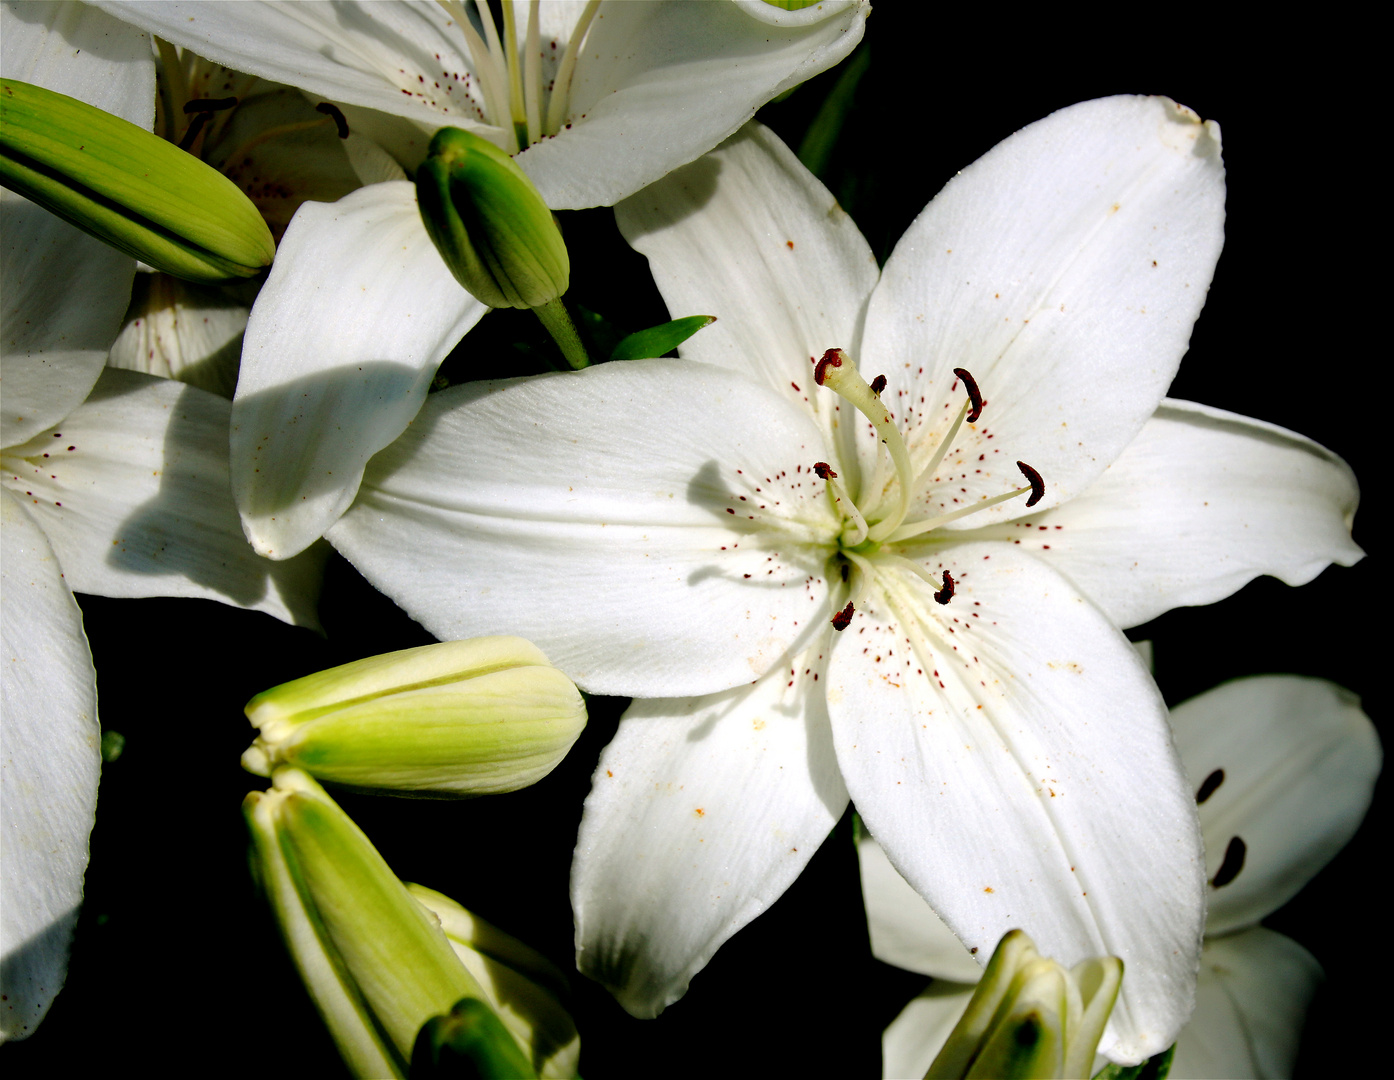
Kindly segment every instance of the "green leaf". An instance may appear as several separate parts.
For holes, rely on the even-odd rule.
[[[610,360],[631,360],[660,357],[676,348],[698,331],[716,321],[716,316],[690,316],[681,318],[630,334],[616,345],[610,356]]]

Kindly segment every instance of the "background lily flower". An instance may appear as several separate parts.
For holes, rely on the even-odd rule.
[[[0,941],[5,1003],[0,1015],[0,1035],[9,1040],[30,1035],[61,988],[81,896],[100,768],[95,679],[74,590],[106,596],[202,596],[313,626],[323,552],[311,552],[283,570],[256,558],[243,544],[229,489],[226,444],[230,403],[191,387],[101,367],[130,295],[135,262],[19,197],[4,190],[4,332],[0,352],[5,395],[0,442],[0,496],[4,517],[4,635],[3,877],[0,887]],[[153,110],[153,60],[147,36],[84,5],[5,5],[0,11],[2,73],[77,97],[148,128]]]
[[[1321,978],[1321,968],[1307,950],[1290,938],[1257,924],[1289,900],[1351,839],[1369,806],[1383,756],[1375,729],[1353,695],[1328,681],[1291,676],[1263,676],[1233,681],[1174,707],[1170,718],[1186,771],[1196,788],[1206,851],[1208,911],[1195,1013],[1178,1036],[1170,1075],[1178,1080],[1292,1076],[1306,1008]],[[884,1032],[883,1076],[922,1076],[970,996],[978,966],[928,906],[895,871],[871,837],[861,837],[858,847],[873,949],[879,960],[936,977]]]
[[[1192,806],[1155,689],[1106,613],[1116,602],[1106,591],[1093,603],[1040,552],[1019,551],[1026,504],[986,499],[1017,487],[1017,456],[1049,478],[1042,510],[1088,491],[1111,461],[1119,474],[1179,362],[1219,251],[1223,192],[1217,130],[1162,99],[1117,98],[1068,109],[1024,130],[953,181],[905,235],[881,275],[855,227],[776,139],[756,127],[619,207],[620,227],[648,260],[671,310],[708,310],[720,319],[683,357],[441,392],[404,438],[374,461],[357,502],[329,537],[370,580],[438,636],[506,622],[527,632],[584,689],[639,696],[597,769],[572,869],[579,963],[637,1015],[652,1015],[678,997],[720,944],[785,891],[852,798],[894,861],[972,945],[989,948],[1017,922],[1063,963],[1111,952],[1130,972],[1105,1045],[1134,1060],[1164,1046],[1190,1009],[1184,991],[1199,947],[1202,885]],[[1214,600],[1235,586],[1230,563],[1303,581],[1315,562],[1358,558],[1345,530],[1356,492],[1345,465],[1299,437],[1272,438],[1238,417],[1205,418],[1177,434],[1219,426],[1230,458],[1249,470],[1312,473],[1310,527],[1251,543],[1243,526],[1271,512],[1226,477],[1174,471],[1160,483],[1241,501],[1233,519],[1187,514],[1174,522],[1216,554],[1185,583]],[[814,385],[811,358],[841,342],[884,387],[913,468],[876,473],[876,443],[847,402]],[[828,462],[866,513],[876,550],[849,536],[815,464]],[[1135,549],[1134,524],[1124,511],[1076,525],[1119,559]],[[952,367],[972,367],[989,411],[960,429],[941,467],[933,460],[968,397]],[[895,532],[953,509],[956,498],[992,507],[945,528]],[[1134,571],[1168,604],[1170,564],[1151,559]],[[948,605],[931,600],[945,570],[957,585]],[[923,472],[904,500],[886,477]],[[841,635],[828,622],[852,598],[856,609]]]
[[[369,109],[409,118],[424,134],[446,125],[470,128],[516,151],[513,122],[488,88],[518,72],[518,55],[544,59],[525,81],[561,119],[538,121],[517,160],[554,210],[612,204],[707,150],[732,133],[771,97],[841,60],[859,42],[869,6],[864,0],[838,0],[791,12],[755,0],[693,4],[660,2],[505,4],[518,12],[513,41],[464,26],[460,17],[479,18],[477,7],[424,2],[399,4],[107,3],[106,9],[164,38],[231,67],[323,95],[346,106],[351,128],[377,131]],[[367,459],[393,441],[417,415],[440,361],[488,309],[459,287],[425,234],[411,185],[388,183],[361,190],[332,206],[305,206],[287,232],[246,334],[232,436],[235,494],[248,540],[259,553],[276,560],[293,556],[318,538],[353,501]],[[426,152],[427,134],[414,146],[396,144],[404,165],[412,169]],[[528,33],[535,12],[537,38]]]

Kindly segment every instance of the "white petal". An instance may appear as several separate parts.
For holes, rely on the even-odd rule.
[[[936,980],[909,1002],[897,1017],[885,1030],[882,1037],[883,1062],[882,1075],[889,1080],[924,1076],[971,1000],[975,986]]]
[[[1208,934],[1218,934],[1255,923],[1293,897],[1353,836],[1369,807],[1383,757],[1378,736],[1355,695],[1330,682],[1294,676],[1265,676],[1232,681],[1175,707],[1170,715],[1183,762],[1194,788],[1200,788],[1218,769],[1224,777],[1199,808],[1206,849],[1207,878],[1213,881],[1235,836],[1245,845],[1241,871],[1227,884],[1209,890]]]
[[[1349,534],[1359,496],[1354,473],[1339,457],[1308,439],[1278,427],[1205,406],[1168,399],[1114,464],[1081,496],[1062,507],[974,535],[1020,541],[1021,547],[1038,552],[1077,584],[1121,626],[1139,625],[1176,606],[1208,604],[1226,597],[1260,574],[1270,574],[1291,585],[1305,584],[1332,562],[1349,567],[1364,556]]]
[[[0,482],[23,499],[30,514],[41,523],[64,567],[68,584],[76,591],[119,597],[160,596],[204,597],[267,612],[284,621],[318,627],[315,611],[325,547],[280,564],[258,557],[244,541],[231,498],[226,442],[231,405],[227,400],[186,385],[133,372],[106,369],[90,397],[53,430],[42,432],[25,444],[5,450]]]
[[[924,582],[897,571],[878,574],[878,588],[835,643],[829,670],[829,705],[839,762],[858,811],[893,863],[965,944],[988,956],[1005,930],[1021,926],[1046,954],[1068,966],[1100,954],[1121,956],[1129,973],[1101,1048],[1115,1059],[1135,1062],[1168,1046],[1187,1015],[1203,915],[1202,859],[1193,799],[1171,741],[1160,696],[1127,641],[1061,577],[1001,544],[952,547],[924,566],[951,571],[959,588],[948,606],[935,605]]]
[[[477,109],[467,88],[476,79],[463,36],[440,5],[426,0],[404,3],[262,3],[246,0],[234,3],[176,2],[104,2],[100,7],[164,39],[231,68],[301,88],[319,97],[422,120],[435,128],[446,123],[479,128]]]
[[[1119,455],[1157,406],[1183,357],[1222,245],[1224,185],[1218,129],[1163,98],[1113,97],[1066,108],[1014,134],[949,182],[902,237],[886,265],[869,309],[860,360],[863,371],[888,375],[885,394],[921,461],[927,458],[965,399],[951,370],[961,366],[974,375],[987,404],[980,421],[960,434],[928,497],[935,513],[947,490],[974,498],[1003,491],[1001,478],[976,473],[978,455],[999,456],[1015,487],[1021,483],[1010,463],[1022,458],[1045,477],[1047,506],[1076,497]],[[1011,502],[985,512],[1003,521],[1021,515],[1023,503]],[[953,466],[972,462],[960,479]]]
[[[861,39],[869,6],[866,2],[830,2],[789,13],[764,4],[631,2],[603,5],[588,35],[573,78],[569,128],[521,153],[517,159],[554,209],[611,205],[692,160],[733,133],[771,98],[841,61]]]
[[[8,491],[0,491],[3,603],[0,639],[3,650],[0,774],[0,837],[3,841],[4,874],[0,879],[0,963],[5,997],[0,1012],[0,1040],[26,1038],[40,1022],[63,983],[88,860],[88,837],[93,825],[100,765],[95,676],[79,610],[44,534]]]
[[[178,380],[230,399],[235,389],[243,337],[250,310],[223,289],[201,286],[158,272],[137,274],[126,321],[111,347],[107,362],[109,366]]]
[[[681,356],[741,371],[818,417],[826,439],[832,431],[839,397],[815,386],[811,361],[830,348],[852,347],[878,272],[873,254],[856,226],[828,191],[770,130],[753,123],[713,152],[616,206],[616,220],[630,245],[647,256],[656,282],[671,313],[716,315],[718,321],[684,343]]]
[[[1290,1077],[1296,1061],[1305,1012],[1323,976],[1319,964],[1304,948],[1287,937],[1256,926],[1241,933],[1206,941],[1202,954],[1195,1014],[1179,1036],[1169,1076],[1177,1080],[1245,1080]]]
[[[126,308],[135,261],[6,189],[0,193],[0,232],[4,239],[0,263],[4,334],[1,344],[4,404],[0,414],[0,446],[21,442],[56,422],[83,399],[96,380]],[[154,62],[148,36],[85,5],[65,3],[6,3],[0,10],[0,73],[81,99],[149,130],[154,116]]]
[[[585,806],[571,877],[579,970],[609,987],[623,1006],[636,1017],[651,1017],[684,994],[692,976],[703,968],[719,946],[782,895],[841,816],[848,800],[832,749],[823,694],[821,649],[816,647],[753,685],[698,699],[636,701],[622,718],[618,733],[601,756]]]
[[[872,952],[882,962],[942,979],[974,984],[983,970],[973,956],[916,891],[894,868],[878,843],[868,835],[858,839],[857,849]]]
[[[539,645],[557,667],[590,692],[637,696],[709,693],[747,683],[762,674],[830,615],[825,577],[835,524],[820,482],[809,477],[809,466],[820,457],[819,436],[808,417],[774,394],[725,370],[671,360],[632,362],[509,382],[469,384],[431,395],[422,414],[402,438],[372,461],[356,503],[327,537],[365,576],[440,639],[501,632],[520,634]]]
[[[246,329],[231,437],[234,493],[248,539],[260,554],[280,560],[301,552],[335,522],[353,500],[367,459],[399,436],[419,410],[440,361],[487,309],[455,282],[421,225],[413,184],[403,181],[362,188],[334,204],[304,203],[287,231]]]

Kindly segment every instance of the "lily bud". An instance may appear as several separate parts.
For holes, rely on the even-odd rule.
[[[88,233],[159,270],[184,279],[208,284],[253,276],[273,261],[275,250],[272,236],[257,208],[231,180],[173,144],[137,126],[76,99],[17,80],[5,79],[0,85],[0,182]]]
[[[506,792],[530,785],[549,773],[567,753],[586,724],[585,702],[573,684],[531,643],[516,637],[499,636],[440,643],[371,657],[298,679],[259,694],[246,705],[246,714],[260,733],[241,761],[250,772],[267,777],[282,765],[297,767],[325,782],[356,788],[417,795],[468,796]]]
[[[1096,1049],[1122,984],[1123,964],[1117,957],[1091,958],[1067,970],[1053,960],[1041,957],[1030,938],[1020,930],[1011,930],[1001,939],[964,1013],[926,1075],[926,1080],[986,1077],[999,1078],[1078,1078],[1088,1080]]]
[[[419,1030],[432,1016],[449,1011],[462,997],[485,1000],[484,990],[459,960],[434,917],[410,895],[358,827],[309,776],[295,769],[280,769],[274,776],[272,790],[248,794],[242,809],[251,834],[253,870],[271,906],[293,960],[347,1066],[356,1076],[404,1077]]]
[[[521,1047],[530,1052],[531,1064],[540,1077],[560,1080],[576,1076],[580,1053],[580,1038],[574,1023],[561,1001],[569,992],[566,976],[540,953],[469,912],[447,896],[416,884],[407,884],[408,892],[435,915],[458,957],[483,988],[500,1021]]]
[[[460,129],[446,127],[436,133],[416,174],[418,202],[425,228],[452,273],[465,289],[489,307],[537,308],[560,297],[569,287],[569,256],[553,215],[528,177],[505,152],[483,138]]]

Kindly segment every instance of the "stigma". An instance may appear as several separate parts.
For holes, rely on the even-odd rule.
[[[815,462],[811,470],[826,483],[828,494],[843,523],[838,537],[839,555],[857,573],[850,600],[831,620],[839,632],[849,626],[856,605],[878,575],[892,568],[917,575],[928,585],[938,606],[951,603],[957,583],[946,569],[937,581],[919,562],[903,553],[903,546],[948,523],[1026,495],[1025,507],[1034,507],[1045,495],[1045,483],[1039,472],[1023,461],[1016,462],[1026,484],[948,512],[915,519],[909,509],[916,496],[924,493],[934,481],[937,468],[951,449],[964,423],[976,424],[988,404],[975,378],[964,368],[952,369],[966,398],[927,465],[917,473],[912,469],[909,448],[891,412],[880,399],[888,380],[880,374],[868,384],[842,349],[829,349],[815,362],[814,380],[855,406],[870,423],[878,441],[876,465],[869,481],[855,499],[828,462]]]

